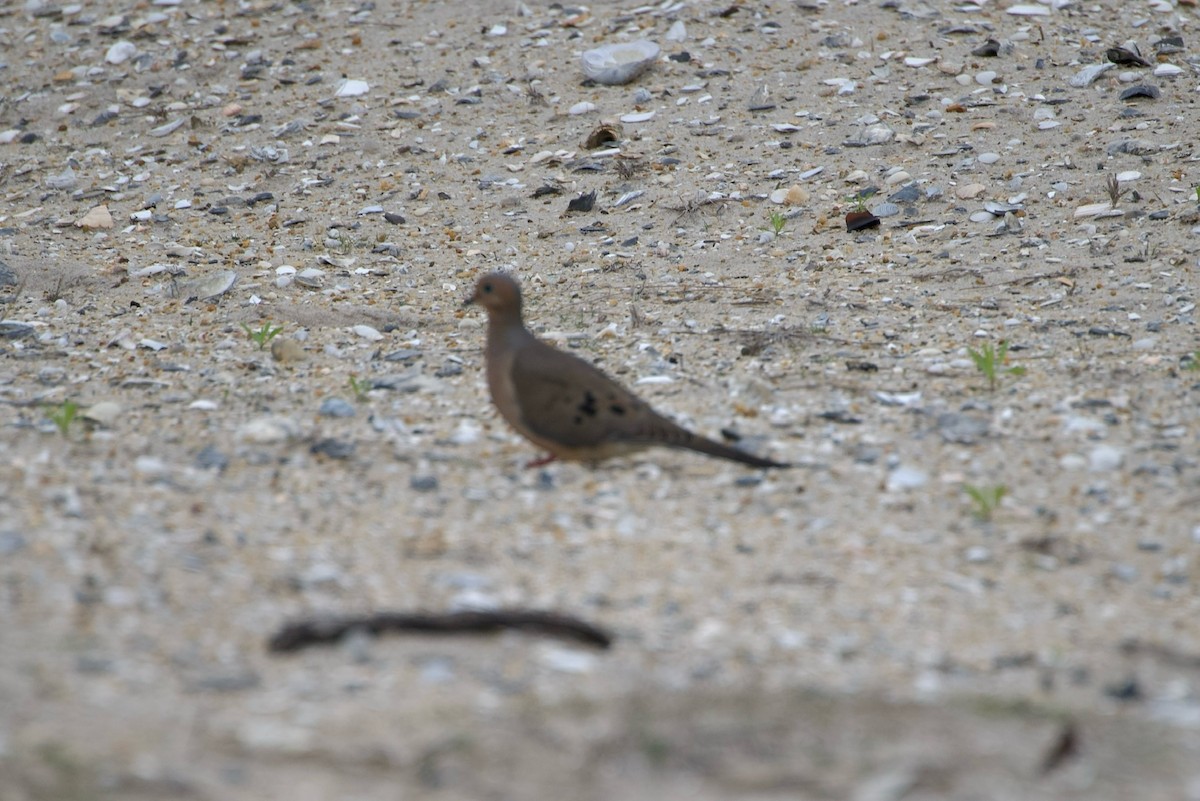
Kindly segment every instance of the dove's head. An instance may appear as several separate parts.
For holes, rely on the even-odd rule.
[[[520,317],[521,297],[519,286],[515,280],[508,275],[500,273],[491,273],[482,277],[477,281],[474,292],[467,302],[481,305],[491,314],[510,315],[514,314]]]

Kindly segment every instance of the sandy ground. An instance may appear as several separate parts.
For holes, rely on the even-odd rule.
[[[1003,3],[681,3],[658,6],[485,3],[183,3],[0,4],[0,348],[0,798],[407,798],[1200,799],[1200,341],[1196,329],[1200,99],[1194,4],[1095,3],[1014,15]],[[460,306],[475,276],[510,269],[523,281],[531,327],[603,367],[685,424],[798,466],[768,474],[665,449],[601,466],[522,467],[535,453],[496,417],[483,385],[481,313]],[[308,615],[528,607],[573,615],[612,632],[608,651],[516,631],[490,636],[349,636],[334,646],[272,655],[266,642],[284,622]],[[581,51],[643,36],[663,45],[653,69],[624,87],[583,83]],[[1079,87],[1071,79],[1131,39],[1150,65],[1120,64]],[[880,227],[847,233],[851,196],[871,186]],[[1010,343],[993,387],[969,354]],[[605,121],[653,113],[621,124],[599,153],[584,142]],[[593,210],[567,213],[568,201],[594,190]],[[1120,98],[1142,84],[1158,95]]]

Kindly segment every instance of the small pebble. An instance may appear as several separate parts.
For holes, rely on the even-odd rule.
[[[337,418],[347,418],[352,417],[356,414],[356,410],[354,406],[343,399],[335,397],[330,397],[323,400],[319,408],[319,413],[321,416]]]

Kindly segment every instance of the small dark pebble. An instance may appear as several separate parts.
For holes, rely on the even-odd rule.
[[[423,492],[433,491],[437,489],[439,485],[438,479],[434,476],[413,476],[410,480],[410,488],[416,491]]]
[[[1156,86],[1143,84],[1130,87],[1120,93],[1119,98],[1123,100],[1142,98],[1156,99],[1160,97],[1161,92]]]
[[[314,443],[310,448],[310,452],[316,455],[321,455],[335,459],[346,459],[352,456],[355,450],[355,444],[352,442],[330,438],[325,438]]]
[[[40,137],[35,133],[31,132],[27,132],[18,137],[18,142],[22,144],[30,144],[39,140]]]
[[[996,39],[988,39],[985,43],[972,50],[972,55],[979,57],[995,57],[999,54],[1000,44]]]
[[[819,419],[837,423],[857,425],[862,423],[862,419],[851,414],[843,410],[831,410],[822,412],[817,415]]]
[[[1152,220],[1164,220],[1169,219],[1170,215],[1167,210],[1158,210],[1148,213],[1148,218]]]
[[[1157,52],[1165,54],[1181,52],[1184,48],[1184,42],[1182,36],[1169,36],[1161,39],[1153,45]]]
[[[389,212],[384,212],[383,217],[389,224],[402,224],[406,222],[406,219],[400,214]]]
[[[675,54],[668,55],[668,60],[679,63],[687,63],[691,61],[690,53],[686,51]]]
[[[223,206],[214,206],[208,210],[210,214],[219,216],[224,215],[228,213],[228,208]]]
[[[1122,682],[1108,685],[1104,691],[1106,695],[1120,701],[1137,701],[1143,699],[1143,693],[1136,679],[1131,678]]]
[[[275,196],[270,192],[261,192],[252,196],[245,201],[247,206],[253,206],[261,202],[273,200]]]
[[[0,286],[15,286],[19,282],[16,274],[9,265],[0,260]]]
[[[1088,329],[1087,333],[1092,336],[1106,336],[1131,337],[1131,335],[1125,332],[1110,328],[1101,326],[1093,326]]]
[[[735,486],[740,487],[752,487],[759,486],[762,482],[762,475],[753,474],[751,475],[745,475],[738,477],[735,481]]]
[[[219,450],[213,445],[208,445],[199,451],[195,458],[195,462],[196,466],[202,469],[215,469],[222,472],[227,467],[229,462],[228,457]]]
[[[588,212],[593,209],[597,195],[596,190],[579,195],[578,197],[568,202],[567,212]]]
[[[845,363],[847,369],[852,371],[869,372],[877,372],[879,369],[878,365],[872,362],[855,360],[848,360]]]
[[[106,110],[97,115],[91,122],[91,127],[98,127],[104,125],[113,120],[118,118],[118,113],[113,111]]]
[[[421,113],[419,111],[409,110],[394,110],[393,115],[397,118],[407,120],[417,119],[421,117]]]
[[[407,348],[389,352],[382,357],[384,361],[393,362],[409,362],[418,358],[422,355],[422,351],[414,349]]]
[[[902,203],[914,202],[921,199],[921,189],[915,182],[908,184],[892,194],[886,199],[890,202],[899,204]]]
[[[452,360],[446,360],[434,373],[435,377],[439,378],[443,378],[461,375],[464,371],[461,364]]]
[[[548,195],[556,195],[561,194],[562,190],[560,186],[549,184],[545,184],[534,191],[531,197],[536,199],[537,198]]]

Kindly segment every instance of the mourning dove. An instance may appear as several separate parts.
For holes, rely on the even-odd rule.
[[[593,462],[631,453],[656,445],[687,449],[761,468],[780,468],[788,465],[762,458],[695,434],[664,417],[591,364],[539,340],[525,328],[522,318],[520,289],[514,278],[496,272],[480,278],[468,303],[483,305],[489,318],[485,354],[488,385],[496,407],[509,424],[530,441],[549,452],[549,457],[529,463],[533,467],[556,459]]]

